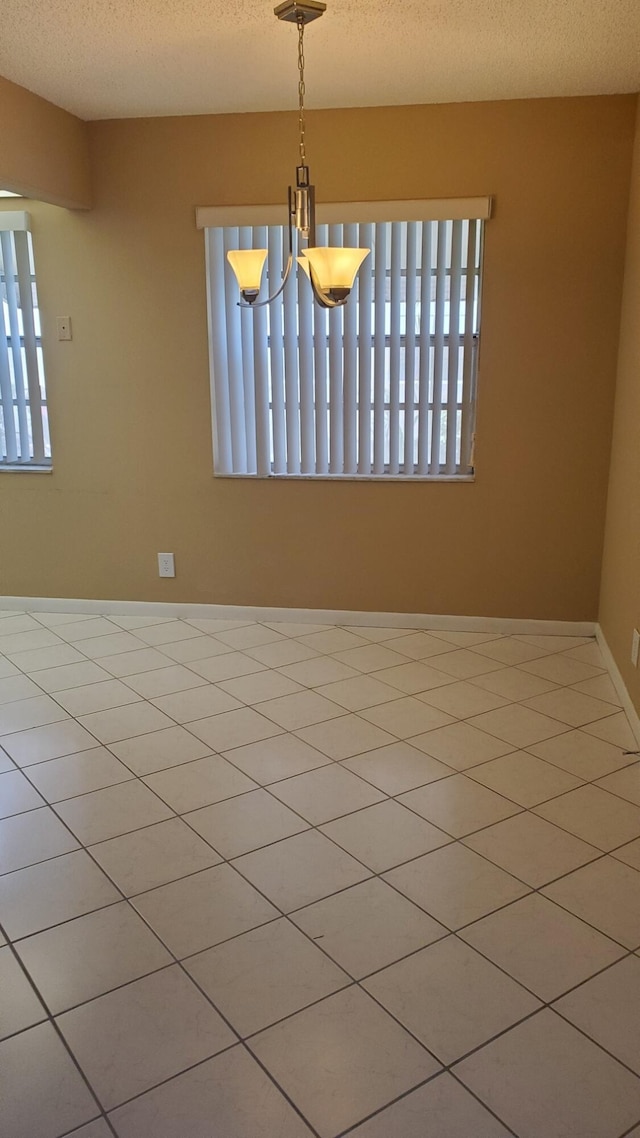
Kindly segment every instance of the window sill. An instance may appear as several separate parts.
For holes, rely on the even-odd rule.
[[[288,473],[263,475],[249,474],[222,474],[214,472],[214,479],[231,480],[243,479],[257,481],[323,481],[397,483],[475,483],[475,474],[461,475],[431,475],[427,476],[415,475],[387,475],[319,474],[292,474]]]
[[[0,473],[20,473],[43,474],[53,474],[53,468],[51,465],[47,466],[31,464],[0,464]]]

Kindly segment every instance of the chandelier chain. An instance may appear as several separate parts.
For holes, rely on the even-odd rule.
[[[304,102],[305,90],[304,69],[305,65],[304,50],[304,16],[299,13],[297,18],[298,34],[298,59],[299,81],[298,85],[299,105],[299,140],[300,162],[302,166],[306,165],[305,134],[305,111]]]

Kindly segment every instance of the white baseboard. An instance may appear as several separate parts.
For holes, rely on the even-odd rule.
[[[262,622],[288,622],[409,628],[429,630],[485,632],[507,635],[538,635],[595,636],[595,622],[583,622],[428,614],[420,614],[270,607],[108,600],[95,600],[63,598],[21,597],[0,597],[0,609],[42,612],[64,612],[86,614],[152,616],[187,619],[206,618],[243,620]]]
[[[632,701],[625,683],[599,624],[596,627],[596,638],[612,681],[629,721],[631,729],[640,748],[640,717]]]

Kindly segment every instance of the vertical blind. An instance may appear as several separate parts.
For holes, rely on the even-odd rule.
[[[355,477],[452,477],[471,474],[479,336],[483,221],[477,217],[454,220],[351,223],[318,226],[318,245],[367,246],[370,250],[345,307],[327,311],[315,303],[305,273],[293,271],[281,297],[262,309],[240,309],[236,279],[226,259],[228,249],[268,248],[266,279],[261,296],[274,291],[280,282],[288,251],[288,231],[282,226],[207,226],[206,240],[215,473],[225,475]]]
[[[51,465],[51,456],[41,342],[40,319],[37,298],[33,254],[28,215],[22,211],[0,212],[0,298],[2,310],[0,321],[0,466],[26,465],[47,466]]]

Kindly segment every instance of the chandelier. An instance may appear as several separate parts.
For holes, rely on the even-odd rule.
[[[240,307],[260,307],[270,303],[282,293],[291,272],[294,258],[294,230],[306,242],[296,259],[308,277],[316,300],[324,309],[344,306],[353,286],[358,269],[369,252],[367,248],[320,247],[316,246],[315,188],[311,183],[306,159],[305,138],[305,125],[304,32],[306,24],[320,17],[326,9],[326,4],[320,0],[286,0],[273,10],[279,20],[296,24],[298,29],[298,96],[299,164],[296,168],[296,185],[288,189],[288,226],[289,246],[288,257],[281,283],[274,293],[262,300],[258,300],[267,249],[236,250],[227,252],[227,257],[237,279],[242,299],[239,303]]]

